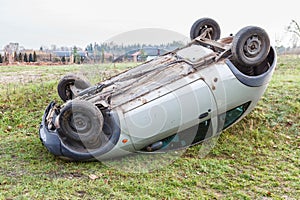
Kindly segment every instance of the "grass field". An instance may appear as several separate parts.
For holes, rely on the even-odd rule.
[[[181,157],[170,164],[148,173],[136,173],[125,170],[119,170],[99,162],[70,162],[58,159],[47,152],[39,140],[38,129],[45,108],[50,101],[58,98],[56,87],[57,83],[61,76],[72,71],[83,72],[95,82],[126,69],[127,65],[73,66],[0,66],[0,199],[265,199],[300,199],[300,193],[300,94],[300,58],[293,56],[281,56],[278,61],[278,65],[271,82],[266,92],[256,108],[245,118],[239,123],[223,132],[216,145],[207,156],[203,157],[199,154],[201,145],[190,148]]]

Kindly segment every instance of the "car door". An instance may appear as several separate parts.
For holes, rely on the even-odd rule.
[[[123,116],[126,122],[128,133],[131,137],[131,139],[136,150],[139,150],[158,141],[162,141],[169,140],[165,143],[164,148],[169,145],[171,141],[175,142],[178,147],[184,147],[200,141],[215,134],[217,130],[217,106],[213,95],[210,89],[203,80],[195,76],[193,77],[188,77],[163,87],[159,89],[162,91],[152,91],[147,96],[156,95],[159,93],[163,95],[156,98],[128,112]]]

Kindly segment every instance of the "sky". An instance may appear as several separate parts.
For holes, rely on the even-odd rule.
[[[191,26],[198,18],[207,17],[215,19],[219,24],[221,28],[221,37],[225,37],[231,33],[235,34],[242,28],[249,25],[259,26],[265,29],[268,33],[273,45],[278,45],[278,43],[288,44],[289,38],[285,33],[285,29],[293,19],[300,23],[299,3],[294,0],[278,0],[274,1],[252,0],[251,1],[225,0],[204,1],[198,0],[183,1],[161,0],[131,0],[127,1],[121,0],[47,0],[0,0],[0,49],[11,42],[16,42],[28,49],[38,49],[42,46],[50,47],[53,43],[57,46],[76,46],[84,48],[91,43],[101,43],[106,41],[113,37],[132,30],[150,28],[171,30],[188,37]]]

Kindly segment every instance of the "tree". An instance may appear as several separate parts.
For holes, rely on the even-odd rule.
[[[297,47],[298,42],[300,38],[300,26],[297,21],[293,20],[292,20],[287,28],[287,31],[293,34],[291,37],[291,40],[290,40],[292,44],[293,49],[294,48]]]
[[[104,47],[103,49],[102,47],[101,54],[101,63],[104,63],[105,59]]]
[[[24,59],[23,60],[24,62],[28,62],[28,57],[26,52],[24,55]]]
[[[33,62],[33,56],[31,52],[29,55],[29,62]]]
[[[295,48],[298,46],[299,37],[295,34],[293,34],[290,39],[291,44],[292,46],[290,47]]]
[[[75,46],[74,45],[73,52],[73,63],[80,64],[80,55],[78,53],[78,48]]]
[[[6,64],[9,60],[9,55],[10,54],[6,53],[4,55],[4,61]]]
[[[287,28],[288,31],[293,33],[299,37],[300,39],[300,25],[294,20],[292,20],[292,21],[288,27]]]
[[[66,64],[66,57],[64,55],[61,59],[61,62],[64,64]]]
[[[17,53],[15,50],[13,58],[14,62],[18,62],[18,58]]]
[[[35,51],[34,50],[33,57],[33,62],[37,62],[37,56]]]
[[[23,61],[23,57],[21,52],[20,52],[18,57],[20,58],[18,58],[19,62],[22,62]]]
[[[87,44],[86,51],[87,51],[91,53],[93,52],[93,44],[92,43],[88,45]]]
[[[148,56],[144,49],[141,49],[140,52],[140,61],[144,62],[144,60],[145,62]]]

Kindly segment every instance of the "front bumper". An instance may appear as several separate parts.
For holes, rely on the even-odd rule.
[[[56,130],[54,131],[50,131],[47,127],[45,123],[46,122],[46,118],[50,110],[54,107],[55,103],[53,102],[51,102],[47,107],[43,116],[41,124],[39,130],[39,136],[41,141],[48,151],[57,156],[62,156],[61,147],[61,142],[58,136],[58,134]]]
[[[67,145],[64,144],[59,136],[58,131],[57,129],[53,130],[49,130],[46,124],[46,118],[51,109],[55,106],[55,102],[51,102],[47,107],[43,116],[41,124],[39,130],[39,136],[42,143],[47,149],[49,152],[56,156],[70,160],[79,160],[77,161],[84,160],[89,160],[94,159],[95,154],[94,156],[92,153],[84,153],[76,152],[65,146]]]

